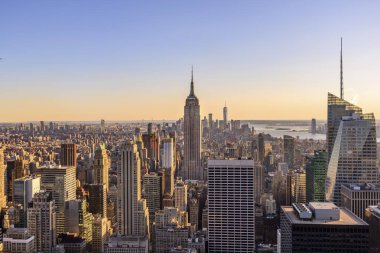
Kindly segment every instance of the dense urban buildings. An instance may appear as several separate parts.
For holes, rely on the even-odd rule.
[[[115,122],[102,120],[94,122],[54,122],[0,123],[0,181],[4,187],[0,188],[0,244],[5,252],[42,252],[119,253],[154,252],[158,253],[255,252],[378,252],[377,234],[379,229],[378,208],[379,197],[376,130],[373,114],[362,114],[360,108],[329,94],[327,125],[321,120],[306,121],[275,121],[229,120],[227,106],[220,110],[222,119],[217,118],[218,114],[201,114],[199,101],[194,92],[194,82],[192,77],[190,91],[184,109],[184,117],[174,121]],[[327,143],[324,135],[327,128]]]

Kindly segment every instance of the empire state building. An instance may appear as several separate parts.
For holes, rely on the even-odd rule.
[[[198,98],[195,96],[194,91],[193,72],[192,72],[190,93],[186,100],[186,103],[184,107],[184,160],[182,172],[182,176],[184,180],[202,180],[203,176],[201,162],[201,140],[200,117],[200,107]]]

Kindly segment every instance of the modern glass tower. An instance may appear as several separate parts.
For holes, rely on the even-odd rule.
[[[325,185],[327,165],[327,152],[324,150],[314,150],[314,156],[308,158],[306,166],[306,188],[307,202],[325,202]]]
[[[332,201],[340,206],[340,196],[341,184],[360,183],[378,183],[378,169],[376,165],[376,158],[377,152],[375,119],[373,114],[363,114],[361,108],[351,104],[344,100],[329,93],[328,96],[328,121],[327,144],[329,159],[325,188],[327,201]]]

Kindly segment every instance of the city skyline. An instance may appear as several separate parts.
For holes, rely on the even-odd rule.
[[[227,100],[230,119],[257,120],[289,120],[326,119],[327,92],[339,95],[340,36],[343,38],[344,83],[346,100],[379,115],[380,111],[376,105],[380,79],[376,74],[380,66],[377,60],[380,54],[376,48],[380,39],[376,32],[379,28],[378,3],[345,2],[343,9],[340,1],[316,3],[242,2],[237,6],[227,2],[217,4],[196,2],[166,3],[130,3],[114,0],[112,4],[99,2],[80,2],[50,3],[46,1],[31,4],[25,1],[21,4],[4,0],[0,5],[4,12],[0,17],[0,29],[2,33],[0,44],[0,75],[3,104],[7,106],[0,113],[1,122],[39,121],[89,121],[103,119],[107,121],[142,120],[175,120],[182,117],[182,104],[187,95],[191,65],[194,65],[194,80],[197,84],[197,94],[202,103],[201,117],[213,112],[214,118],[223,119],[223,106]]]

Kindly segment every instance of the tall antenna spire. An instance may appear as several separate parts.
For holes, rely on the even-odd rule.
[[[193,96],[194,96],[194,89],[193,74],[193,67],[192,65],[191,78],[191,86],[190,95]]]
[[[340,98],[343,99],[344,99],[344,95],[343,82],[343,68],[342,51],[342,36],[341,39],[341,43],[340,60]]]

